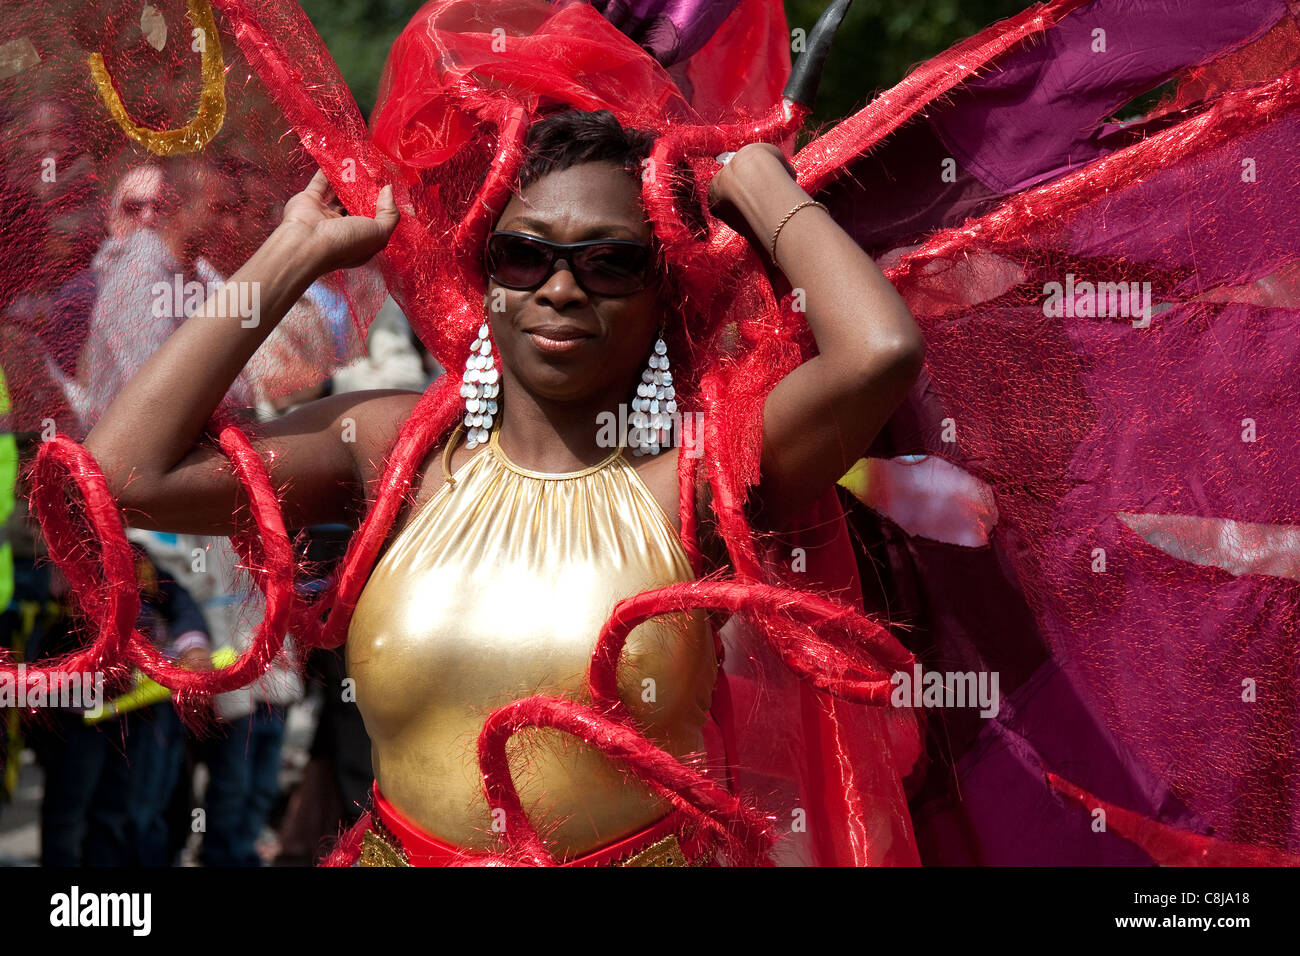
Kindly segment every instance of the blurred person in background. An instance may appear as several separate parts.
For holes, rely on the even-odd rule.
[[[176,859],[167,817],[181,775],[186,735],[170,699],[109,718],[113,706],[105,699],[106,720],[91,724],[82,710],[52,710],[30,728],[29,737],[45,775],[41,812],[41,865],[46,866],[168,866]],[[138,625],[167,655],[189,669],[208,670],[211,666],[207,625],[191,595],[173,579],[160,571],[142,547],[133,546],[143,601]],[[83,641],[64,577],[55,566],[46,564],[48,594],[61,605],[61,613],[45,626],[28,649],[28,659],[36,663],[70,652]],[[104,697],[114,698],[127,688],[104,686]]]
[[[169,162],[161,179],[134,169],[127,173],[132,185],[157,187],[155,191],[129,192],[120,210],[123,218],[144,212],[127,202],[147,202],[151,195],[161,199],[147,223],[107,240],[95,260],[98,288],[86,346],[78,364],[76,382],[67,384],[85,429],[91,427],[122,387],[185,319],[190,293],[180,297],[174,293],[198,282],[207,293],[226,280],[261,242],[259,220],[248,221],[249,190],[257,187],[256,168],[233,158],[187,157]],[[230,387],[226,398],[232,411],[261,406],[265,415],[272,397],[319,382],[320,372],[359,349],[358,337],[347,317],[346,303],[323,280],[313,284],[292,308]],[[230,300],[249,312],[244,321],[258,322],[258,288],[239,288]]]
[[[205,822],[200,858],[204,866],[258,866],[264,861],[258,847],[280,793],[280,774],[288,708],[302,700],[304,688],[291,638],[274,664],[252,685],[219,695],[214,703],[221,723],[214,734],[198,741],[197,752],[208,767],[208,782],[204,796]],[[226,538],[197,539],[192,536],[178,536],[183,540],[206,542],[208,554],[202,574],[213,597],[208,605],[215,649],[229,648],[240,655],[247,650],[261,621],[262,607],[248,602],[256,593],[239,580],[239,560]]]
[[[47,373],[46,362],[51,358],[70,375],[84,339],[86,303],[79,330],[74,324],[65,343],[59,343],[52,330],[60,287],[69,274],[76,275],[87,267],[103,237],[105,213],[99,198],[99,179],[92,156],[84,147],[85,120],[68,101],[38,99],[11,113],[0,103],[0,205],[18,226],[0,230],[0,259],[5,269],[5,295],[0,301],[0,349],[5,355],[16,430],[41,430],[43,419],[54,419],[61,428],[76,421],[62,394],[62,387]]]
[[[56,99],[38,100],[9,118],[0,134],[3,155],[0,159],[0,199],[9,214],[21,217],[31,228],[0,234],[0,252],[11,277],[23,276],[29,281],[16,299],[0,304],[7,315],[39,322],[42,298],[50,293],[50,280],[70,262],[75,266],[88,265],[103,234],[103,211],[97,200],[98,181],[94,160],[86,150],[79,130],[84,121],[69,103]]]
[[[86,345],[78,360],[76,382],[69,385],[84,428],[91,426],[124,385],[185,319],[183,298],[176,302],[172,291],[195,281],[204,282],[203,256],[210,235],[230,240],[229,216],[220,214],[219,197],[215,197],[205,158],[172,162],[163,168],[147,165],[128,169],[114,195],[114,208],[109,220],[115,225],[92,262],[96,292],[90,316]],[[242,378],[231,386],[230,397],[240,406],[252,403],[246,380]],[[160,301],[159,288],[168,292]]]
[[[319,697],[318,716],[307,763],[297,784],[289,794],[284,816],[278,831],[281,864],[314,865],[322,848],[337,836],[340,828],[353,825],[366,807],[374,774],[371,759],[371,743],[353,693],[346,692],[344,655],[337,649],[315,648],[308,655],[305,669]],[[352,530],[345,525],[317,525],[308,529],[306,560],[316,575],[302,586],[305,591],[321,590],[344,554]]]
[[[92,263],[63,283],[53,295],[44,337],[51,356],[65,375],[74,376],[90,330],[91,318],[98,293],[98,277],[105,261],[106,250],[117,248],[130,236],[141,229],[159,229],[165,218],[173,214],[175,198],[167,194],[165,175],[162,166],[152,163],[127,167],[119,179],[109,200],[106,219],[107,237]]]

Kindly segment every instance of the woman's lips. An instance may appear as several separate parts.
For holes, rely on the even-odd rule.
[[[531,338],[538,349],[547,354],[565,354],[577,351],[595,337],[579,329],[555,327],[543,327],[526,330],[526,334]]]

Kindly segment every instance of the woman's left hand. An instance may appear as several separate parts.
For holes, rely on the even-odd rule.
[[[711,210],[715,216],[737,231],[747,235],[752,234],[752,228],[747,221],[747,212],[753,205],[746,201],[753,196],[760,195],[775,182],[795,181],[796,171],[791,162],[776,145],[760,142],[747,144],[732,154],[730,159],[716,172],[709,184],[708,194]]]
[[[897,291],[854,238],[843,230],[820,202],[809,209],[812,198],[797,182],[790,162],[775,145],[757,143],[744,146],[717,173],[709,186],[716,216],[743,234],[766,268],[779,269],[791,290],[800,290],[803,316],[816,342],[817,353],[781,379],[768,394],[764,406],[761,472],[753,521],[770,531],[788,530],[864,454],[919,375],[924,355],[922,334]],[[727,215],[739,215],[740,227]]]

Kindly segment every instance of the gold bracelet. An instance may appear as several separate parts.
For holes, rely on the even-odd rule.
[[[770,245],[770,251],[771,257],[774,263],[776,262],[776,246],[777,240],[781,231],[785,225],[794,214],[801,209],[810,205],[819,207],[824,210],[828,209],[825,205],[815,200],[810,199],[802,202],[793,207],[783,218],[774,230]]]

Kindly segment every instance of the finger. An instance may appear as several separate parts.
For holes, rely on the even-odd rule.
[[[327,177],[324,188],[319,195],[320,202],[325,205],[332,208],[342,208],[342,204],[333,187],[329,182]]]
[[[391,184],[383,186],[378,196],[376,206],[375,221],[383,227],[387,233],[391,233],[396,226],[400,218],[400,214],[396,205]]]
[[[305,193],[311,195],[323,202],[326,202],[325,196],[332,191],[330,187],[329,181],[324,171],[319,168],[304,190]]]

